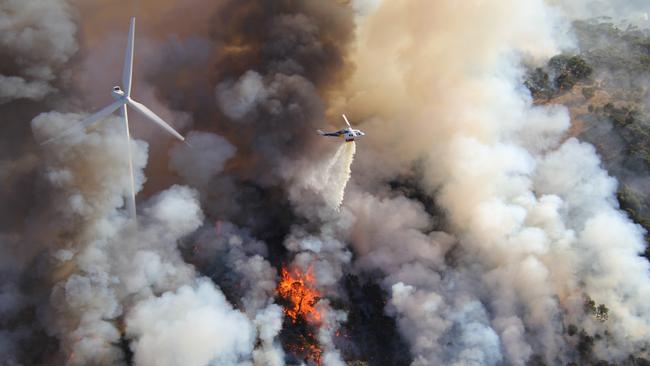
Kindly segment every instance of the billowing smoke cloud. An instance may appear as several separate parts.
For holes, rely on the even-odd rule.
[[[135,363],[141,365],[203,365],[212,364],[243,365],[242,359],[246,359],[252,350],[255,338],[253,329],[245,315],[232,309],[221,293],[208,281],[202,281],[194,287],[181,287],[175,294],[167,293],[160,297],[139,303],[133,310],[127,320],[127,334],[133,335],[136,340],[132,346],[135,353]]]
[[[76,27],[70,15],[70,8],[65,0],[42,3],[37,2],[3,1],[0,11],[0,45],[2,49],[2,61],[0,65],[0,103],[6,103],[18,99],[40,100],[55,90],[54,82],[65,63],[73,56],[77,49],[75,34]]]
[[[126,336],[133,339],[134,358],[138,364],[159,364],[162,356],[169,365],[185,359],[188,364],[202,365],[211,360],[238,358],[238,354],[248,355],[247,345],[253,342],[255,332],[245,316],[233,310],[217,289],[203,281],[193,285],[195,274],[193,269],[183,261],[175,245],[177,239],[194,231],[202,224],[203,218],[195,192],[186,187],[174,186],[151,198],[142,208],[142,215],[138,229],[132,227],[127,217],[119,211],[128,188],[123,127],[117,117],[104,122],[104,131],[86,134],[82,132],[44,147],[47,151],[46,179],[53,189],[49,196],[56,199],[57,215],[72,223],[70,227],[63,227],[52,233],[59,248],[53,254],[58,261],[53,269],[59,273],[51,295],[51,320],[47,325],[53,334],[58,334],[68,355],[67,364],[110,364],[124,362],[124,353],[116,346],[123,336],[118,328],[119,321],[126,324]],[[197,332],[201,324],[205,327],[217,324],[234,327],[242,336],[229,344],[221,341],[222,333],[214,330],[203,335],[205,346],[193,342],[181,343],[173,337],[184,332]],[[58,134],[67,123],[73,123],[76,116],[52,113],[38,116],[33,123],[36,136],[46,137]],[[138,188],[142,183],[142,169],[146,160],[146,144],[134,143]],[[170,316],[179,306],[190,316],[173,321]],[[166,329],[167,324],[176,324],[177,329]],[[132,313],[124,319],[124,314],[132,308]],[[160,293],[166,293],[162,298],[155,298]]]
[[[524,64],[542,64],[563,49],[575,49],[566,4],[542,0],[465,2],[441,1],[215,1],[194,0],[188,3],[142,2],[147,21],[138,30],[136,89],[187,135],[188,145],[169,145],[160,139],[130,142],[134,151],[139,221],[135,229],[122,211],[129,188],[123,126],[116,116],[46,146],[35,145],[80,120],[99,96],[95,83],[109,83],[96,71],[114,63],[117,79],[122,56],[102,61],[124,33],[121,7],[107,1],[73,6],[66,2],[0,1],[0,43],[6,56],[0,64],[0,111],[7,111],[8,129],[0,160],[1,197],[13,197],[0,212],[0,349],[9,364],[282,365],[297,358],[288,333],[302,330],[286,318],[276,290],[281,266],[312,272],[321,297],[314,305],[322,316],[312,335],[323,365],[343,365],[358,358],[373,365],[391,364],[364,350],[371,337],[347,338],[373,329],[373,306],[396,321],[395,334],[409,349],[393,349],[414,365],[508,365],[616,362],[647,354],[650,323],[648,263],[636,254],[643,250],[643,231],[619,210],[615,196],[617,182],[604,171],[593,146],[567,136],[572,121],[564,107],[535,105],[523,84]],[[348,112],[368,135],[356,145],[318,137],[316,128],[339,127],[327,119]],[[374,304],[343,283],[354,277],[383,289]],[[586,298],[606,307],[607,313],[584,305]]]
[[[648,287],[648,263],[637,254],[644,248],[642,231],[620,212],[615,197],[616,182],[603,171],[594,149],[573,139],[562,141],[570,124],[567,112],[559,107],[534,107],[527,90],[521,88],[522,70],[518,65],[524,58],[531,62],[551,56],[572,43],[558,30],[568,25],[560,13],[539,0],[528,4],[487,2],[474,4],[384,2],[363,24],[358,46],[357,71],[347,102],[354,111],[381,118],[367,125],[400,135],[401,140],[388,144],[381,135],[372,143],[407,163],[418,157],[423,159],[424,184],[437,195],[437,203],[447,212],[448,229],[455,237],[452,244],[414,232],[411,226],[426,231],[427,215],[412,208],[411,218],[392,230],[421,239],[395,239],[378,224],[368,229],[369,216],[378,215],[377,222],[403,222],[396,217],[408,217],[406,209],[366,209],[370,202],[386,200],[356,191],[346,205],[360,221],[354,229],[360,239],[352,242],[362,254],[357,263],[384,271],[386,286],[393,291],[389,310],[398,317],[401,330],[410,343],[417,364],[525,364],[535,357],[549,364],[569,362],[575,356],[570,349],[571,340],[565,329],[573,323],[593,335],[606,332],[612,336],[596,347],[597,359],[620,360],[645,348],[649,309],[641,304]],[[600,324],[582,305],[587,295],[600,304],[611,304],[609,320]],[[410,242],[403,250],[414,254],[395,254],[391,242]],[[375,169],[376,158],[366,162],[361,154],[361,169]],[[637,268],[638,278],[627,280],[627,268]],[[615,235],[596,231],[608,225],[617,230]],[[463,46],[468,43],[479,45],[471,49]],[[608,256],[606,247],[618,253]]]
[[[237,267],[241,279],[245,271],[252,276],[244,308],[250,316],[233,308],[218,288],[207,279],[198,278],[193,268],[184,261],[175,244],[179,239],[197,230],[203,224],[203,215],[199,205],[197,192],[183,186],[173,186],[148,200],[142,207],[138,228],[134,228],[120,209],[129,185],[124,172],[126,162],[123,127],[118,118],[106,120],[101,131],[88,133],[76,131],[66,138],[45,146],[48,150],[47,179],[58,202],[56,214],[77,223],[66,229],[72,237],[60,239],[61,248],[52,253],[57,262],[54,269],[60,278],[52,290],[48,329],[61,340],[66,364],[115,364],[127,361],[125,351],[117,346],[124,339],[131,340],[132,361],[140,365],[176,364],[201,365],[216,363],[229,364],[248,364],[253,357],[263,364],[282,359],[282,350],[277,348],[274,338],[278,331],[276,324],[280,310],[272,301],[274,270],[259,256],[247,257],[234,251],[227,263]],[[77,115],[62,115],[55,112],[39,116],[33,123],[35,135],[42,139],[55,135],[66,126],[75,122]],[[146,144],[136,141],[134,151],[138,188],[142,185],[142,170],[146,160]],[[206,144],[224,142],[212,135],[195,135],[192,139],[200,150]],[[253,353],[259,327],[262,346]],[[235,245],[236,239],[231,237],[227,242]],[[100,165],[107,169],[92,169]],[[78,225],[85,228],[79,232]]]
[[[203,190],[207,189],[212,179],[222,171],[227,160],[233,157],[235,153],[234,147],[226,140],[222,137],[211,133],[192,131],[186,137],[187,145],[175,147],[171,152],[170,167],[180,175],[187,181],[192,182],[194,186]]]
[[[259,332],[259,342],[251,354],[256,365],[284,365],[284,353],[277,339],[282,326],[283,313],[281,308],[274,303],[275,289],[277,281],[277,272],[265,258],[269,254],[265,244],[253,238],[248,230],[243,230],[228,222],[217,221],[214,225],[206,225],[195,233],[195,239],[188,241],[192,245],[186,249],[188,258],[203,273],[219,284],[233,304],[244,311]]]

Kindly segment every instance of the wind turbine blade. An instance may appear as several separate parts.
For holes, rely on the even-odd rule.
[[[130,215],[131,219],[136,220],[135,190],[134,174],[133,167],[133,163],[131,147],[131,142],[128,119],[128,114],[126,105],[122,103],[121,110],[121,114],[123,118],[125,128],[125,132],[127,141],[128,165],[130,181],[130,195],[126,199],[126,205]]]
[[[80,124],[85,128],[90,126],[96,122],[110,115],[121,106],[125,104],[124,100],[120,99],[107,106],[93,114],[87,117],[78,123],[73,126],[69,128],[60,135],[47,140],[41,143],[41,145],[47,144],[62,138],[71,134]]]
[[[144,105],[129,98],[127,104],[132,107],[146,117],[151,121],[157,124],[179,140],[183,141],[186,139],[181,135],[168,124],[148,108]]]
[[[132,75],[133,63],[134,43],[135,21],[135,17],[132,17],[130,21],[130,25],[127,44],[125,55],[123,71],[122,82],[122,87],[124,88],[124,92],[127,97],[131,94]]]
[[[342,114],[342,116],[349,128],[352,128],[351,124],[349,122],[345,114]]]

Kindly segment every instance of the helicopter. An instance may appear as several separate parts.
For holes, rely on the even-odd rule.
[[[358,138],[365,135],[365,133],[357,129],[353,129],[345,114],[341,114],[344,120],[348,127],[334,132],[325,132],[321,130],[317,130],[318,134],[323,136],[338,137],[344,138],[346,142],[351,142]]]

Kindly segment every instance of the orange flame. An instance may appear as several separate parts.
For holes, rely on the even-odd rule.
[[[278,293],[281,297],[289,302],[289,306],[285,306],[284,313],[295,322],[300,317],[314,325],[320,324],[322,316],[315,306],[320,299],[320,293],[316,288],[312,269],[310,268],[304,273],[295,268],[290,271],[283,267],[281,270],[281,279],[277,289]]]
[[[320,327],[323,313],[315,307],[321,295],[316,287],[312,269],[310,268],[306,271],[302,271],[298,268],[288,269],[284,266],[281,270],[281,280],[277,288],[278,295],[284,300],[284,312],[287,317],[294,324],[298,325],[298,329],[302,329],[301,334],[294,339],[295,343],[287,345],[287,349],[291,352],[302,357],[307,361],[309,365],[320,366],[322,351],[314,335],[314,328]],[[298,324],[306,324],[310,326],[306,328],[301,328]]]

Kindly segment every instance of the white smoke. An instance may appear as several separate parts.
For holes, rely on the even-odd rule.
[[[359,254],[358,267],[368,271],[380,269],[387,275],[383,282],[392,294],[386,311],[398,320],[398,325],[404,337],[411,343],[416,365],[441,364],[475,364],[495,365],[503,359],[497,334],[490,324],[490,320],[477,292],[480,287],[479,280],[470,271],[460,268],[447,268],[444,257],[454,245],[454,239],[445,233],[433,232],[428,235],[423,233],[430,225],[428,216],[419,204],[402,197],[380,199],[370,194],[354,189],[344,207],[350,210],[356,220],[352,235],[355,248]]]
[[[67,1],[61,0],[43,2],[12,0],[4,0],[0,9],[0,45],[3,55],[3,73],[9,71],[9,75],[0,74],[0,104],[22,98],[40,100],[50,93],[54,91],[53,81],[62,76],[56,74],[77,50],[75,35],[76,30]]]
[[[565,137],[571,121],[565,108],[535,106],[523,84],[522,62],[536,64],[572,45],[567,18],[545,1],[492,0],[473,2],[415,0],[408,2],[370,0],[353,2],[359,18],[358,41],[350,58],[358,62],[345,91],[324,90],[341,108],[367,118],[370,131],[355,165],[355,180],[348,186],[356,145],[343,144],[330,154],[286,158],[293,150],[280,150],[279,144],[295,142],[295,130],[304,126],[305,113],[315,125],[324,107],[314,84],[301,74],[250,71],[216,86],[216,102],[225,115],[245,127],[261,124],[277,138],[252,137],[252,160],[277,154],[268,170],[284,180],[250,178],[256,184],[280,184],[298,218],[283,241],[294,266],[313,270],[322,298],[317,305],[325,316],[317,334],[325,365],[343,365],[344,355],[336,348],[337,332],[347,319],[345,311],[334,309],[330,298],[340,298],[342,277],[349,273],[383,273],[380,281],[388,295],[385,311],[394,317],[417,365],[525,365],[537,356],[547,364],[576,362],[575,341],[566,331],[570,324],[599,339],[594,343],[594,357],[614,363],[648,349],[650,324],[648,263],[637,255],[644,248],[643,231],[617,208],[615,180],[606,174],[592,146]],[[0,235],[3,253],[18,251],[28,239],[40,243],[29,250],[42,253],[35,266],[23,252],[19,262],[3,257],[3,270],[34,266],[37,292],[45,288],[45,297],[25,295],[19,277],[0,287],[0,317],[16,318],[30,305],[62,350],[50,362],[70,365],[126,364],[123,346],[128,343],[137,365],[179,364],[196,365],[283,365],[284,353],[278,339],[283,319],[282,310],[274,301],[277,272],[268,261],[268,248],[246,229],[226,221],[206,222],[201,205],[214,206],[215,185],[239,184],[225,169],[236,150],[225,138],[205,131],[188,134],[189,146],[173,147],[169,167],[195,189],[175,185],[142,200],[138,231],[132,230],[121,207],[130,189],[124,151],[132,143],[137,191],[144,187],[148,145],[141,141],[126,142],[121,120],[110,118],[88,131],[76,129],[70,136],[41,148],[40,160],[30,157],[14,165],[2,161],[0,176],[9,177],[22,165],[38,168],[40,201],[27,218],[30,236]],[[69,75],[58,72],[76,51],[75,30],[66,2],[5,1],[0,11],[0,42],[11,55],[9,71],[0,76],[0,104],[23,98],[38,100],[50,95]],[[444,215],[443,226],[427,206],[390,187],[414,165],[424,177],[418,182]],[[56,136],[82,116],[50,112],[33,119],[32,126],[36,142]],[[0,351],[9,363],[20,363],[19,349],[34,342],[29,328],[11,327],[0,330]],[[303,16],[281,16],[287,35],[306,25],[309,46],[318,29]],[[609,319],[603,322],[584,310],[585,295],[610,308]],[[278,120],[260,121],[259,116],[277,116],[278,107],[287,109]],[[266,171],[246,173],[266,177]],[[319,8],[318,0],[305,6]]]
[[[45,82],[41,81],[28,82],[22,78],[14,76],[6,76],[0,75],[0,101],[6,101],[14,99],[24,98],[36,100],[39,100],[54,90],[52,87]]]
[[[170,158],[169,167],[180,174],[186,182],[191,182],[194,187],[203,191],[207,189],[212,179],[223,170],[225,163],[235,155],[235,148],[225,139],[218,135],[206,132],[191,131],[186,138],[187,144],[174,147],[170,152]]]
[[[143,203],[137,231],[129,223],[129,219],[120,213],[123,194],[128,188],[125,169],[127,165],[124,146],[127,142],[118,119],[109,119],[102,124],[99,133],[76,130],[69,136],[44,147],[47,151],[47,179],[55,190],[54,199],[60,200],[59,215],[75,222],[84,221],[83,230],[79,231],[70,239],[61,238],[57,244],[61,249],[53,253],[58,262],[57,277],[62,277],[52,292],[52,309],[59,314],[52,317],[52,329],[62,341],[68,357],[66,362],[74,366],[93,363],[118,364],[124,361],[122,351],[116,346],[122,337],[130,338],[135,361],[139,365],[168,365],[247,364],[251,358],[257,333],[255,325],[245,314],[233,309],[220,291],[208,280],[197,278],[194,269],[183,260],[177,247],[179,239],[197,230],[203,223],[203,214],[199,205],[197,192],[186,187],[173,186]],[[56,135],[77,116],[54,113],[40,115],[33,123],[34,133],[42,139]],[[146,144],[132,141],[139,188],[142,184],[142,171],[146,158]],[[267,329],[264,344],[270,353],[275,350]],[[120,319],[124,319],[126,327],[125,335],[118,327]],[[260,320],[260,328],[268,326]]]
[[[347,313],[340,310],[333,310],[327,300],[319,301],[320,302],[316,305],[319,312],[323,314],[322,323],[319,327],[317,337],[320,347],[323,352],[321,356],[322,364],[325,366],[346,366],[346,364],[343,360],[340,351],[336,349],[334,342],[334,337],[340,326],[340,324],[347,320]]]
[[[216,91],[217,101],[226,114],[234,120],[238,120],[255,108],[257,104],[263,101],[268,97],[269,93],[260,74],[254,71],[248,71],[234,83],[223,83],[218,86]]]
[[[544,157],[540,164],[536,184],[542,194],[553,193],[560,197],[562,204],[560,213],[564,222],[575,230],[577,237],[572,243],[571,270],[575,272],[586,293],[599,304],[606,304],[611,312],[607,327],[617,344],[606,350],[600,350],[599,358],[622,357],[647,345],[650,328],[650,307],[645,299],[650,293],[648,261],[638,255],[645,249],[644,230],[638,225],[631,223],[625,213],[619,210],[615,198],[617,183],[602,168],[593,146],[570,139],[558,149]]]
[[[145,366],[150,365],[186,365],[191,366],[214,365],[246,365],[245,361],[252,352],[255,339],[255,330],[245,315],[233,309],[221,293],[210,281],[200,280],[193,286],[183,286],[173,293],[167,293],[159,297],[144,301],[136,305],[127,318],[127,334],[136,339],[132,344],[136,364]]]
[[[255,318],[254,322],[258,328],[259,338],[262,344],[253,351],[253,359],[256,366],[282,366],[285,364],[284,359],[284,352],[276,339],[282,327],[282,322],[284,315],[282,308],[277,305],[270,305],[258,313]]]
[[[278,366],[284,364],[284,353],[277,338],[282,326],[283,313],[282,308],[274,303],[275,290],[277,282],[277,272],[264,258],[268,255],[265,243],[256,240],[245,230],[239,228],[229,222],[218,222],[213,226],[205,226],[196,233],[191,250],[194,255],[191,260],[204,273],[210,274],[217,283],[222,283],[230,292],[251,322],[257,329],[259,336],[259,342],[251,353],[255,365],[269,365]]]
[[[74,114],[63,114],[56,112],[40,114],[32,122],[32,128],[37,141],[45,141],[55,137],[52,143],[43,145],[46,167],[46,178],[53,187],[62,190],[62,194],[53,197],[63,201],[60,214],[67,216],[77,215],[88,220],[99,220],[116,208],[123,204],[123,197],[130,195],[130,185],[128,168],[127,143],[132,144],[135,184],[136,191],[140,190],[145,180],[142,170],[146,162],[148,145],[141,141],[126,141],[123,121],[117,116],[109,117],[94,129],[87,132],[78,123],[82,116]],[[65,133],[65,138],[59,138]]]
[[[449,227],[457,242],[434,233],[425,235],[430,217],[416,207],[410,207],[399,198],[384,198],[382,191],[372,194],[355,191],[345,205],[357,219],[352,236],[361,268],[382,270],[386,275],[385,285],[393,291],[389,311],[397,317],[402,334],[409,340],[417,364],[526,364],[534,354],[550,364],[571,362],[566,326],[576,322],[591,335],[607,331],[611,338],[594,348],[598,358],[614,362],[647,347],[649,310],[643,303],[650,279],[647,261],[637,255],[644,247],[642,230],[619,211],[615,197],[616,182],[603,171],[594,149],[572,139],[563,140],[571,121],[564,107],[534,107],[528,91],[522,87],[521,60],[543,60],[571,45],[567,18],[543,2],[491,1],[479,3],[426,2],[400,3],[385,1],[362,25],[356,58],[360,61],[350,89],[350,109],[378,116],[387,139],[402,136],[398,141],[374,140],[389,158],[398,155],[405,165],[420,157],[428,187],[437,193],[437,202],[445,210]],[[612,308],[608,322],[598,323],[582,309],[585,295]],[[360,157],[358,170],[376,170],[377,156],[371,162]],[[480,343],[471,336],[476,332],[484,334]],[[622,275],[634,267],[634,277]],[[394,242],[407,244],[396,248]]]

